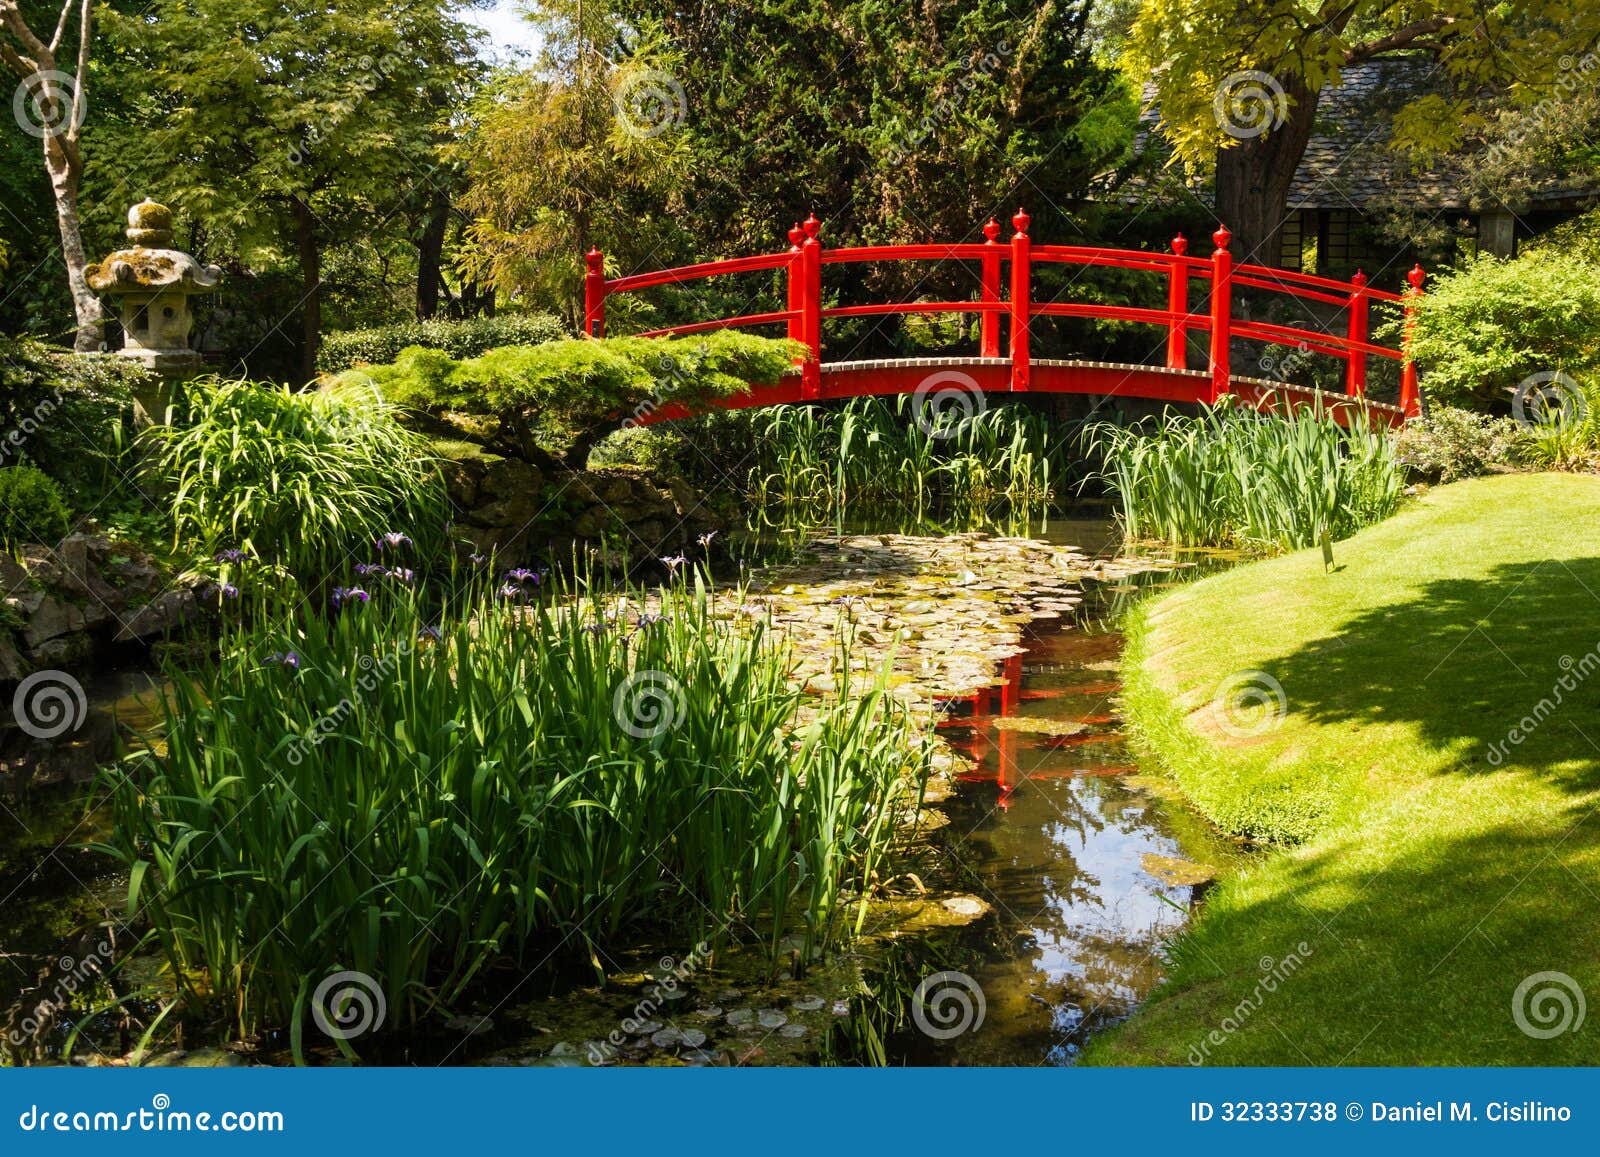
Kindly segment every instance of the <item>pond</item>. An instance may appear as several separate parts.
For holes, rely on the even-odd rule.
[[[1014,589],[973,560],[930,612],[920,576],[883,573],[871,545],[824,556],[824,564],[770,572],[765,589],[801,631],[842,602],[863,637],[917,638],[893,645],[895,662],[916,674],[905,694],[940,716],[939,733],[951,749],[945,781],[935,786],[913,847],[870,898],[853,946],[823,962],[792,958],[776,972],[736,946],[705,955],[692,944],[655,943],[596,961],[605,975],[560,969],[494,976],[459,1014],[411,1035],[363,1042],[362,1059],[391,1063],[528,1065],[623,1064],[1071,1064],[1091,1035],[1129,1015],[1163,977],[1165,943],[1186,922],[1214,874],[1240,853],[1136,766],[1116,711],[1119,638],[1111,624],[1124,601],[1151,585],[1183,581],[1192,570],[1120,560],[1106,523],[1059,521],[1004,544],[1037,571],[1049,548],[1076,545],[1085,557],[1071,592],[1056,578],[1034,576],[1032,614],[1015,614]],[[120,883],[97,857],[59,845],[94,838],[96,819],[79,803],[60,799],[1,815],[0,885],[7,895],[0,931],[0,1008],[10,1003],[105,910],[118,908]],[[163,1057],[177,1063],[288,1063],[286,1041],[269,1039]],[[79,1060],[112,1064],[131,1047],[108,1020],[87,1025]],[[135,678],[102,689],[123,718],[143,722],[148,686]],[[948,551],[958,540],[881,538],[886,556]],[[951,696],[949,688],[971,683],[975,663],[989,685]],[[312,1048],[313,1060],[335,1061],[334,1049]],[[880,628],[903,620],[921,625],[895,633]]]

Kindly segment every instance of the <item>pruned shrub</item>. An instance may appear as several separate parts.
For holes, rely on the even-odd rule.
[[[561,319],[551,314],[510,314],[501,316],[460,320],[433,319],[329,334],[322,341],[317,360],[318,369],[325,373],[339,373],[361,364],[380,364],[394,361],[402,351],[410,347],[438,350],[455,359],[473,358],[499,347],[518,345],[537,345],[571,336]]]
[[[349,370],[335,381],[345,385],[374,385],[394,404],[430,415],[462,414],[490,419],[485,444],[500,453],[582,469],[592,446],[608,434],[667,404],[680,403],[694,408],[779,378],[803,349],[797,343],[723,330],[703,337],[576,339],[496,349],[474,359],[455,359],[440,351],[414,347],[403,351],[393,364]]]
[[[24,543],[56,544],[65,534],[69,524],[69,512],[59,486],[40,470],[27,464],[0,468],[0,545],[13,552]]]

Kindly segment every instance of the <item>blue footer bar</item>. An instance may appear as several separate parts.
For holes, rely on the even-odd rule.
[[[946,1154],[1021,1142],[1051,1152],[1097,1143],[1141,1147],[1178,1142],[1202,1150],[1292,1142],[1296,1153],[1396,1152],[1446,1142],[1454,1152],[1504,1152],[1508,1144],[1536,1144],[1541,1152],[1593,1151],[1600,1138],[1600,1069],[1256,1069],[555,1070],[365,1069],[98,1070],[0,1069],[0,1153],[65,1152],[115,1145],[113,1152],[333,1152],[352,1146],[392,1145],[409,1154],[423,1146],[491,1142],[534,1153],[576,1144],[614,1151],[684,1146],[698,1150],[804,1147],[808,1139],[853,1152],[875,1144]]]

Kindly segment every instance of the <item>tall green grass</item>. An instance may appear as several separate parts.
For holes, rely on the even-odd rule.
[[[755,413],[759,461],[750,472],[747,487],[753,503],[770,521],[786,520],[801,512],[842,521],[853,512],[890,512],[919,518],[936,514],[960,517],[1000,505],[1044,504],[1052,498],[1071,457],[1068,443],[1048,417],[1020,406],[991,407],[971,413],[903,395],[890,402],[876,398],[855,398],[839,408],[809,405],[775,407]]]
[[[793,684],[787,641],[696,581],[621,596],[587,597],[576,591],[533,604],[514,580],[496,591],[479,581],[429,615],[405,582],[377,578],[364,600],[345,590],[335,615],[262,615],[227,640],[220,658],[197,672],[175,672],[160,745],[131,756],[111,777],[116,832],[103,848],[129,869],[129,910],[144,915],[188,999],[225,1017],[240,1034],[285,1024],[300,1033],[317,983],[337,971],[363,971],[382,985],[389,1026],[404,1027],[451,1006],[498,961],[535,969],[555,959],[591,959],[644,930],[709,941],[756,936],[775,962],[787,935],[803,936],[806,961],[850,926],[842,895],[861,893],[921,789],[930,741],[880,681],[854,685],[830,702],[809,701]]]
[[[1104,461],[1098,475],[1117,499],[1118,516],[1127,537],[1198,546],[1231,546],[1287,550],[1315,545],[1325,534],[1336,540],[1389,516],[1397,508],[1404,486],[1392,438],[1360,419],[1345,428],[1324,413],[1303,407],[1290,416],[1263,415],[1226,402],[1193,417],[1169,411],[1158,421],[1123,426],[1100,422],[1087,431],[1087,446]]]
[[[448,503],[424,439],[401,426],[394,408],[373,390],[349,387],[301,392],[244,381],[204,380],[187,384],[172,410],[170,424],[152,425],[139,436],[147,479],[168,493],[176,534],[175,547],[207,556],[221,549],[241,549],[308,579],[339,573],[350,555],[363,551],[392,526],[405,525],[420,533],[443,526]]]

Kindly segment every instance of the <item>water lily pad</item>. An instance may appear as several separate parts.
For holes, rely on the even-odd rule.
[[[786,1038],[797,1039],[805,1036],[808,1030],[806,1026],[801,1024],[788,1024],[780,1027],[777,1031],[779,1035]]]
[[[1217,874],[1216,868],[1182,859],[1146,852],[1141,856],[1141,865],[1145,871],[1165,884],[1172,886],[1196,885],[1214,879]]]
[[[758,1022],[761,1027],[767,1029],[777,1029],[788,1023],[788,1015],[779,1010],[770,1008],[760,1010],[757,1017]]]
[[[727,1023],[734,1028],[745,1028],[753,1026],[756,1021],[756,1014],[755,1010],[748,1008],[734,1010],[727,1015]]]
[[[812,1012],[820,1010],[825,1003],[823,997],[816,995],[808,995],[793,1001],[791,1007],[795,1010],[801,1012]]]

